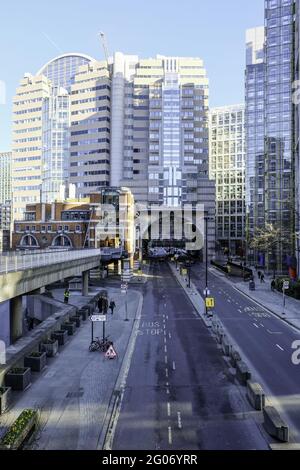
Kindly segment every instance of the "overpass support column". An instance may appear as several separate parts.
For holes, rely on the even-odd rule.
[[[23,319],[22,300],[22,296],[20,295],[10,300],[10,330],[11,344],[15,343],[18,339],[22,337],[23,333]]]
[[[89,271],[85,271],[83,272],[82,273],[82,295],[84,296],[88,296],[89,288]]]

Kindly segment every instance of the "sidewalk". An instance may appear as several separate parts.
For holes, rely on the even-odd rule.
[[[105,358],[103,353],[97,352],[92,353],[88,350],[91,338],[91,322],[87,320],[68,341],[55,358],[48,360],[47,366],[40,375],[33,373],[32,385],[24,392],[14,392],[16,400],[13,408],[0,418],[0,431],[2,436],[6,429],[20,413],[25,408],[40,409],[40,428],[33,443],[28,447],[37,450],[96,450],[99,445],[100,436],[107,419],[108,410],[115,392],[115,387],[130,340],[132,330],[139,322],[140,311],[142,306],[142,298],[140,294],[130,289],[127,294],[128,306],[128,317],[131,321],[125,322],[125,305],[124,298],[118,289],[103,286],[108,292],[109,298],[114,299],[116,304],[114,315],[108,314],[106,325],[106,333],[114,343],[118,356],[118,360],[109,360]],[[71,294],[70,304],[80,304],[83,296]],[[102,337],[102,324],[96,323],[94,327],[94,336]],[[53,292],[57,298],[61,298],[63,291],[59,290]]]
[[[265,276],[265,283],[261,283],[256,273],[254,273],[255,278],[256,290],[254,291],[249,291],[249,282],[233,282],[226,276],[222,275],[222,278],[228,282],[234,287],[262,306],[270,311],[287,323],[300,330],[300,301],[290,297],[286,296],[285,315],[283,315],[283,295],[277,291],[273,292],[271,290],[271,283],[272,277]],[[210,268],[214,273],[215,271],[219,277],[219,271],[214,268]]]

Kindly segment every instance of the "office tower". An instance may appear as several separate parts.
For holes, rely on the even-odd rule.
[[[69,92],[75,76],[79,69],[81,65],[87,64],[93,61],[94,59],[88,55],[76,53],[70,53],[61,55],[53,59],[46,64],[38,71],[37,75],[43,75],[49,79],[54,87],[61,87],[65,89]]]
[[[0,204],[4,203],[11,200],[11,190],[12,192],[11,183],[11,176],[12,152],[0,152],[0,177],[1,175],[0,182]]]
[[[75,184],[77,188],[77,196],[84,197],[98,189],[109,186],[110,180],[110,146],[111,142],[110,135],[111,109],[111,80],[110,75],[106,61],[100,62],[95,62],[81,66],[78,73],[76,74],[74,83],[71,87],[71,100],[70,107],[71,115],[70,138],[70,183]]]
[[[210,156],[209,160],[210,168],[210,177],[216,181],[216,238],[220,251],[228,253],[230,255],[243,255],[245,246],[244,244],[245,224],[245,138],[244,105],[233,105],[222,107],[212,108],[210,111],[209,128],[210,132]]]
[[[295,58],[294,63],[295,83],[293,91],[294,117],[295,141],[295,219],[296,241],[296,252],[298,277],[299,277],[300,257],[300,2],[297,0],[295,6]]]
[[[257,30],[250,30],[247,34],[246,100],[247,177],[247,216],[248,242],[258,230],[271,224],[280,234],[275,242],[264,252],[258,249],[249,251],[250,261],[264,265],[268,268],[280,272],[289,270],[294,276],[295,266],[295,201],[297,172],[295,147],[297,139],[294,126],[295,116],[293,105],[293,84],[296,77],[295,68],[296,21],[295,8],[296,4],[295,0],[265,0],[265,42],[261,33],[257,36]],[[251,61],[250,49],[258,51],[258,60]]]
[[[27,203],[40,202],[41,192],[42,153],[43,121],[43,102],[50,97],[51,91],[51,83],[46,77],[42,76],[35,77],[26,73],[17,89],[13,104],[13,139],[12,152],[13,156],[12,169],[13,214],[14,219],[21,218]]]
[[[111,184],[129,186],[133,192],[137,201],[178,206],[185,202],[197,203],[197,179],[199,174],[208,178],[208,79],[201,59],[158,56],[150,59],[139,59],[134,56],[127,56],[117,53],[113,61],[117,66],[113,74],[112,87],[114,96],[113,106],[118,109],[118,124],[114,120],[114,111],[112,117],[112,141],[118,140],[118,149],[112,149],[112,170]]]
[[[69,183],[69,163],[70,141],[69,133],[70,121],[70,98],[68,92],[63,88],[55,87],[51,89],[50,96],[44,99],[42,107],[42,121],[43,125],[42,134],[42,139],[41,196],[41,202],[50,203],[58,199],[62,186],[67,187]]]
[[[294,118],[292,101],[294,74],[293,66],[294,60],[294,44],[295,38],[294,33],[295,19],[294,14],[295,0],[268,0],[265,4],[265,19],[266,31],[265,54],[265,159],[265,212],[266,222],[272,224],[281,231],[281,236],[274,251],[266,254],[266,263],[275,265],[278,271],[289,268],[293,268],[291,259],[294,254],[295,210],[295,161],[294,152],[295,136],[293,122]]]
[[[245,85],[245,114],[246,158],[246,233],[248,246],[252,239],[257,228],[263,228],[265,224],[265,157],[264,153],[265,137],[264,114],[264,107],[265,103],[264,98],[265,76],[264,52],[265,32],[264,27],[258,27],[246,31],[246,62]],[[253,250],[249,249],[248,254],[251,261],[258,263],[257,254]]]
[[[42,67],[36,76],[26,74],[18,87],[14,101],[13,110],[13,167],[12,171],[13,211],[13,218],[21,218],[27,204],[41,201],[46,202],[51,202],[58,198],[62,186],[66,184],[68,176],[70,145],[69,131],[70,123],[70,116],[69,91],[76,73],[81,65],[91,62],[93,58],[80,54],[67,54],[54,59]]]

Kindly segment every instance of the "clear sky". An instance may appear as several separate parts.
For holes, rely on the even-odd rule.
[[[61,53],[74,52],[86,53],[97,59],[103,59],[103,51],[97,37],[97,32],[102,31],[106,33],[110,53],[117,50],[142,57],[152,57],[157,54],[201,57],[204,61],[210,81],[210,106],[219,106],[244,102],[245,29],[263,24],[264,0],[94,0],[12,0],[1,2],[0,15],[0,80],[6,83],[6,105],[0,104],[0,151],[10,149],[11,110],[12,100],[17,84],[25,72],[36,73],[42,65]]]

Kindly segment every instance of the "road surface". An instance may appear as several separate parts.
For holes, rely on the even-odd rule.
[[[193,308],[189,300],[175,279],[166,263],[152,262],[149,273],[150,279],[143,288],[144,301],[139,335],[137,340],[113,441],[112,450],[151,450],[248,449],[268,449],[267,444],[259,431],[255,420],[257,415],[242,397],[238,388],[233,382],[221,353],[218,349],[215,341]]]
[[[236,289],[225,280],[225,276],[210,269],[208,276],[208,284],[211,294],[216,300],[215,311],[233,339],[247,359],[250,365],[254,367],[270,398],[280,406],[296,430],[295,434],[291,436],[293,442],[300,442],[300,367],[293,364],[291,359],[293,351],[292,346],[293,341],[300,339],[300,332],[287,324],[261,307]],[[205,285],[204,269],[197,265],[192,268],[192,279],[199,292],[203,292]]]

